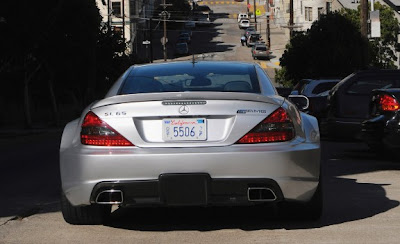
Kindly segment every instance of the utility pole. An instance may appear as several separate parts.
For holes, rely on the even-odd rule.
[[[249,12],[249,0],[247,0],[247,15]]]
[[[361,0],[361,20],[360,19],[361,23],[361,34],[364,38],[368,38],[368,24],[367,26],[368,18],[368,0]]]
[[[150,39],[150,63],[153,63],[153,37],[152,33],[153,35],[152,24],[152,18],[149,19],[149,23]]]
[[[271,0],[267,0],[266,2],[267,6],[267,14],[266,19],[267,17],[267,23],[266,32],[268,44],[269,49],[271,48],[270,31],[270,5],[269,1]]]
[[[290,0],[290,15],[289,26],[290,34],[290,38],[292,38],[294,25],[294,15],[293,4],[293,0]]]
[[[164,10],[162,13],[163,19],[163,30],[164,28],[163,43],[162,41],[163,47],[164,61],[167,61],[167,51],[166,47],[167,39],[167,35],[166,20],[168,13],[165,11],[166,7],[171,6],[173,5],[171,4],[166,4],[166,0],[163,0],[163,4],[160,4],[160,6],[162,6]]]
[[[122,2],[122,17],[121,15],[122,19],[122,36],[125,42],[125,0],[120,1]]]
[[[107,20],[108,22],[108,27],[110,31],[111,28],[111,15],[110,4],[110,0],[107,0],[107,4],[108,16]]]
[[[256,0],[254,0],[254,4],[253,9],[254,9],[253,13],[254,15],[255,29],[257,32],[257,25],[256,10]]]

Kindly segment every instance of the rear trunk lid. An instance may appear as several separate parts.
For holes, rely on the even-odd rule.
[[[135,145],[141,147],[161,147],[224,146],[233,144],[275,110],[282,105],[284,99],[278,96],[266,97],[259,94],[252,94],[228,92],[224,93],[208,92],[186,92],[180,93],[139,94],[118,96],[107,98],[96,103],[90,109],[98,116]]]

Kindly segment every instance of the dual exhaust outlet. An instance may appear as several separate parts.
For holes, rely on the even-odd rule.
[[[275,201],[277,198],[275,194],[270,188],[264,187],[249,187],[247,191],[248,201],[257,202],[268,202]],[[106,190],[99,193],[96,198],[95,202],[98,204],[111,204],[118,205],[123,203],[123,192],[120,190],[115,190],[111,189],[113,190]]]

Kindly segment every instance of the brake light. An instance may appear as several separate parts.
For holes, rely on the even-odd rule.
[[[295,134],[293,124],[286,111],[281,107],[280,107],[255,127],[238,141],[236,142],[240,144],[258,143],[279,142],[288,141],[294,138]]]
[[[92,112],[88,112],[85,117],[81,127],[81,143],[85,145],[104,146],[132,146],[134,145],[124,137],[117,132],[110,126],[106,122],[102,121],[99,117]]]
[[[386,94],[382,95],[384,96],[380,96],[379,101],[380,106],[383,111],[395,111],[399,109],[400,107],[400,105],[398,101],[394,98]]]

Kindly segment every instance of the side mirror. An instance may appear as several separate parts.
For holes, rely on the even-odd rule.
[[[288,98],[291,102],[295,104],[300,111],[306,111],[308,109],[309,105],[309,100],[306,96],[302,95],[289,95]]]

